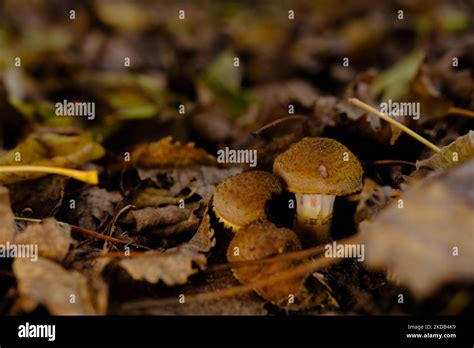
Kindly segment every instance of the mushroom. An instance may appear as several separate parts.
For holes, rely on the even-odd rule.
[[[249,171],[228,177],[219,183],[215,190],[213,200],[213,209],[219,221],[223,223],[225,227],[230,228],[235,232],[240,228],[248,225],[254,221],[266,217],[266,204],[271,199],[273,194],[278,194],[282,192],[282,188],[279,179],[271,173],[256,170],[254,171]]]
[[[312,245],[321,243],[329,239],[331,222],[335,197],[352,193],[361,189],[363,170],[361,164],[353,153],[340,143],[332,139],[320,137],[310,137],[303,139],[278,156],[275,160],[273,167],[273,172],[281,177],[285,183],[288,191],[295,193],[296,199],[296,230],[305,244]]]
[[[292,230],[285,228],[279,228],[267,221],[265,222],[256,222],[246,227],[241,228],[235,235],[229,245],[227,251],[227,258],[229,262],[257,260],[266,258],[289,252],[301,250],[301,244],[297,236]],[[286,308],[289,304],[288,298],[290,294],[296,298],[304,292],[304,282],[308,276],[299,276],[288,279],[279,281],[269,285],[260,287],[254,289],[261,297],[270,302],[281,307]],[[236,278],[243,284],[248,284],[294,267],[302,261],[289,260],[285,261],[280,260],[272,262],[262,263],[250,266],[234,268],[232,270]]]

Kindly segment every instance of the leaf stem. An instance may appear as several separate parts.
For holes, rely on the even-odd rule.
[[[413,131],[409,128],[386,115],[385,115],[376,109],[369,105],[363,102],[356,98],[349,98],[348,101],[351,105],[357,106],[373,114],[378,117],[383,119],[406,133],[422,143],[431,149],[436,152],[440,152],[442,150],[434,144],[425,139]]]
[[[72,169],[57,167],[42,166],[26,165],[21,166],[0,166],[0,172],[6,173],[29,172],[35,172],[51,174],[56,174],[65,176],[94,185],[98,184],[98,174],[96,170],[88,171],[83,171]]]

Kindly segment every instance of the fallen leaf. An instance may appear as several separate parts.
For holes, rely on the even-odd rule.
[[[48,218],[39,223],[31,223],[21,232],[16,234],[14,241],[15,244],[31,245],[37,245],[39,255],[42,257],[53,260],[59,261],[63,260],[68,252],[70,245],[73,241],[71,237],[71,228],[66,224],[59,225],[54,218]]]
[[[7,242],[13,242],[15,235],[16,230],[15,226],[14,215],[11,209],[10,204],[9,192],[7,188],[0,186],[0,244],[4,245]]]
[[[142,168],[180,168],[198,164],[205,165],[212,165],[216,164],[215,158],[211,156],[204,150],[195,147],[193,143],[182,144],[179,142],[173,142],[171,137],[165,137],[158,141],[143,145],[137,146],[132,153],[132,162]]]
[[[141,180],[151,179],[153,181],[158,185],[162,185],[166,182],[166,189],[173,195],[179,195],[183,190],[188,189],[193,190],[202,197],[207,199],[213,194],[215,186],[221,181],[227,177],[242,172],[243,168],[239,167],[223,168],[212,166],[203,165],[201,166],[194,166],[183,169],[139,169],[138,172]]]
[[[28,136],[25,140],[12,150],[0,157],[0,165],[37,165],[73,168],[79,167],[89,162],[101,158],[105,153],[105,149],[86,135],[70,136],[55,134],[41,133],[37,134],[33,133]],[[7,184],[17,183],[16,182],[38,178],[45,175],[41,173],[33,173],[29,172],[13,173],[2,172],[0,175],[0,183]]]
[[[25,209],[32,213],[28,216],[40,219],[55,215],[63,203],[64,199],[66,186],[69,181],[68,177],[57,175],[49,175],[39,178],[20,182],[8,185],[11,194],[12,202],[12,209],[20,216]]]
[[[147,252],[139,256],[132,256],[119,261],[120,266],[124,268],[134,280],[144,280],[150,283],[155,284],[161,280],[168,286],[186,283],[189,277],[199,270],[193,266],[197,266],[200,270],[204,268],[206,264],[206,257],[202,254],[183,245],[175,248],[166,250],[164,253],[152,252]]]
[[[203,253],[208,252],[215,246],[216,242],[214,230],[211,226],[210,217],[208,213],[209,209],[209,204],[213,204],[209,202],[197,231],[188,243],[187,242],[188,247]]]
[[[170,225],[178,223],[189,218],[193,211],[187,208],[183,208],[173,205],[169,205],[164,207],[158,208],[150,207],[129,211],[124,218],[124,223],[135,223],[137,231],[139,232],[147,228],[160,225]]]
[[[171,195],[169,191],[164,189],[158,189],[154,187],[147,187],[137,193],[133,200],[133,205],[138,208],[151,207],[157,207],[165,205],[174,204],[178,204],[182,201],[184,201],[194,195],[195,191],[191,190],[187,195],[175,197],[176,196]]]
[[[40,257],[35,263],[27,259],[16,258],[13,263],[13,271],[16,277],[18,286],[18,291],[20,296],[19,303],[21,308],[26,312],[31,312],[39,305],[45,306],[52,315],[87,315],[106,314],[104,313],[98,313],[93,306],[91,300],[92,295],[88,288],[87,279],[77,271],[68,271],[58,264],[52,261]],[[72,295],[75,297],[75,301],[70,301]]]
[[[435,170],[444,170],[456,165],[460,164],[474,157],[474,131],[471,130],[465,135],[458,138],[453,142],[442,148],[440,152],[427,159],[416,162],[417,170],[423,167],[429,168]]]
[[[397,195],[397,191],[389,186],[379,186],[376,182],[369,178],[365,178],[364,181],[363,187],[360,193],[359,200],[356,210],[354,219],[357,224],[365,220],[372,220],[380,211],[383,208],[390,202],[393,197]]]
[[[421,52],[416,51],[407,56],[399,62],[386,70],[376,77],[371,86],[372,92],[377,95],[378,94],[383,93],[382,100],[390,100],[388,99],[396,100],[408,91],[410,84],[415,77],[425,57],[425,55]]]
[[[77,211],[79,226],[95,231],[98,227],[103,226],[105,222],[107,222],[110,217],[114,216],[115,205],[121,201],[122,197],[120,193],[116,191],[111,192],[96,186],[90,186],[83,190],[79,196],[76,207]]]
[[[471,263],[474,258],[474,217],[473,213],[474,201],[474,159],[459,166],[422,180],[400,197],[404,205],[403,209],[398,208],[398,204],[390,206],[382,211],[373,222],[363,222],[360,226],[360,234],[366,250],[366,264],[373,268],[385,268],[404,285],[408,287],[417,298],[428,297],[442,285],[451,282],[474,281],[474,269]]]

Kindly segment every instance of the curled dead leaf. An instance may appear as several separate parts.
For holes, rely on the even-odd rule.
[[[105,150],[102,146],[95,142],[87,134],[79,135],[63,135],[51,133],[32,133],[25,140],[16,147],[0,157],[0,165],[4,166],[13,165],[18,165],[19,161],[22,165],[33,165],[72,168],[79,167],[87,163],[98,159],[104,156]],[[40,177],[46,175],[42,173],[22,172],[15,173],[8,172],[0,173],[0,183],[9,184]]]
[[[126,270],[134,280],[144,280],[150,283],[155,284],[162,280],[167,286],[171,286],[186,283],[189,277],[200,269],[204,268],[206,264],[206,257],[202,254],[183,245],[177,248],[169,249],[163,253],[153,252],[148,252],[138,256],[132,256],[119,261],[120,266]]]
[[[98,312],[94,307],[92,303],[92,295],[89,290],[87,280],[83,275],[76,271],[68,271],[58,264],[52,261],[40,257],[35,263],[27,259],[16,258],[13,263],[13,271],[16,277],[18,285],[18,290],[20,297],[17,303],[22,310],[28,312],[32,311],[39,305],[45,306],[52,315],[88,315],[105,314],[105,312]],[[75,301],[70,301],[72,295]]]
[[[147,144],[137,146],[132,153],[132,162],[142,168],[180,168],[195,165],[212,165],[216,164],[216,160],[204,150],[195,147],[194,143],[181,144],[180,142],[173,142],[171,137],[165,137],[158,141]]]
[[[361,237],[366,247],[366,264],[371,267],[388,269],[401,283],[409,287],[415,296],[420,298],[429,296],[441,285],[451,282],[474,281],[474,269],[471,264],[474,259],[474,187],[472,183],[474,179],[474,159],[465,163],[446,172],[422,180],[400,197],[401,203],[394,204],[382,211],[373,222],[363,222],[360,226]],[[403,204],[402,210],[399,204]]]
[[[443,170],[462,163],[474,157],[474,131],[470,130],[466,135],[458,137],[455,141],[442,148],[440,152],[427,159],[416,162],[417,169],[424,167],[436,170]]]
[[[38,247],[38,252],[41,257],[47,258],[53,260],[60,261],[64,259],[73,240],[71,237],[71,229],[69,225],[65,224],[59,225],[54,218],[48,218],[39,223],[31,223],[20,233],[15,236],[14,242],[15,244],[34,245]]]
[[[10,205],[10,201],[8,189],[0,185],[0,244],[4,244],[7,242],[11,242],[14,240],[16,228],[15,227],[14,215],[11,209]]]

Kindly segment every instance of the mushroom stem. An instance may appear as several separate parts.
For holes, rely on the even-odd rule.
[[[296,193],[297,208],[296,223],[296,230],[305,244],[310,245],[319,244],[328,240],[330,236],[330,229],[335,195],[307,194]]]

